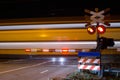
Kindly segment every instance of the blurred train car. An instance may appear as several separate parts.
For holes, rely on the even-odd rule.
[[[67,21],[61,21],[63,20],[58,21],[46,22],[44,21],[40,23],[31,22],[31,24],[26,22],[24,23],[19,23],[15,22],[11,23],[1,23],[0,30],[0,54],[3,55],[48,55],[46,56],[53,55],[67,55],[65,56],[72,55],[77,55],[77,52],[80,51],[90,51],[96,48],[96,34],[91,35],[87,33],[87,31],[85,27],[85,23],[77,21],[68,21],[68,18]],[[107,28],[105,33],[100,35],[100,37],[102,36],[110,38],[112,38],[115,40],[115,44],[114,47],[110,48],[109,47],[110,51],[104,50],[102,54],[116,54],[120,53],[116,50],[120,47],[120,28],[120,23],[116,22],[112,22],[110,27],[106,26]]]

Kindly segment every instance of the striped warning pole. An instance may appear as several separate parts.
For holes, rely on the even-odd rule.
[[[98,65],[85,65],[81,64],[83,65],[78,64],[78,69],[89,70],[99,71],[100,70],[100,66]]]
[[[90,58],[84,57],[86,58],[81,57],[83,58],[78,58],[78,64],[79,62],[78,66],[78,69],[81,69],[86,70],[84,69],[90,70],[94,70],[99,71],[100,69],[100,59],[94,58]]]
[[[86,70],[93,71],[100,72],[101,68],[100,65],[101,61],[100,60],[100,53],[98,52],[79,52],[78,55],[78,69],[81,70]]]
[[[100,59],[96,59],[92,58],[94,59],[86,58],[78,58],[78,62],[81,63],[89,63],[93,64],[91,63],[96,64],[100,64]]]

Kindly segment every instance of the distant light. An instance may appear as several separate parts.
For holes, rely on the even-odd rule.
[[[31,49],[27,48],[26,50],[25,48],[25,52],[31,52]]]
[[[63,54],[65,54],[69,52],[68,48],[63,48],[62,51]]]
[[[63,58],[59,58],[60,63],[61,62],[64,62],[66,60]]]
[[[43,49],[43,52],[49,52],[49,49]]]
[[[56,60],[56,58],[52,58],[52,62],[55,62]]]

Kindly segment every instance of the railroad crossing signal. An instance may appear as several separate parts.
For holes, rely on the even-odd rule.
[[[101,37],[100,39],[99,34],[102,34],[106,32],[106,28],[105,25],[110,26],[111,25],[107,22],[104,22],[104,18],[105,16],[103,14],[111,9],[109,8],[108,8],[99,12],[98,13],[98,8],[95,8],[95,11],[97,12],[91,11],[86,9],[85,12],[93,15],[89,18],[92,20],[92,21],[88,23],[87,22],[86,28],[87,26],[87,32],[90,34],[95,34],[93,33],[97,32],[97,45],[96,50],[99,51],[101,50],[99,49],[107,49],[108,46],[112,47],[113,45],[114,47],[114,40],[111,38]],[[93,25],[95,23],[98,25]],[[104,24],[104,25],[99,24],[101,23]]]
[[[90,10],[85,9],[85,12],[88,13],[92,15],[90,18],[91,19],[91,22],[90,22],[86,24],[86,27],[87,27],[87,31],[89,34],[94,34],[96,32],[96,29],[98,34],[102,34],[106,32],[105,24],[106,26],[110,26],[110,24],[108,22],[104,22],[104,18],[105,16],[103,14],[111,9],[110,8],[107,8],[108,9],[102,10],[102,11],[98,11],[98,8],[95,8],[95,11],[90,11]],[[100,23],[104,24],[104,25],[100,25]],[[98,24],[96,26],[92,24]],[[97,11],[95,12],[95,11]],[[93,27],[94,26],[94,27]]]
[[[91,14],[93,15],[89,18],[92,20],[91,24],[99,22],[102,23],[104,23],[103,18],[104,20],[104,14],[103,16],[104,10],[103,10],[99,12],[90,11],[90,15]]]
[[[96,26],[97,30],[98,33],[101,34],[105,33],[106,29],[104,25],[100,25]]]
[[[110,8],[107,8],[107,9],[98,12],[98,8],[95,8],[95,11],[90,11],[90,10],[85,9],[85,12],[91,14],[92,16],[90,18],[91,19],[91,22],[89,23],[94,24],[94,23],[103,23],[104,24],[104,18],[105,16],[103,14],[107,12],[110,10]],[[96,12],[95,12],[96,11]]]
[[[99,41],[100,49],[107,49],[107,47],[110,47],[114,46],[115,43],[114,42],[113,38],[110,38],[103,37],[99,38]]]
[[[94,26],[89,26],[88,25],[87,30],[89,34],[94,34],[96,30]]]
[[[96,26],[89,26],[91,25],[87,26],[87,32],[90,34],[94,34],[96,31],[96,29],[98,33],[101,34],[105,33],[106,31],[106,29],[104,25],[99,25],[95,27]]]
[[[104,18],[105,16],[103,14],[111,9],[110,8],[107,8],[108,9],[102,10],[102,11],[98,12],[98,8],[95,8],[95,10],[96,12],[88,10],[86,9],[85,12],[93,15],[90,18],[91,19],[91,22],[87,23],[87,25],[85,25],[87,27],[87,30],[89,34],[94,34],[96,30],[97,31],[97,36],[96,37],[97,37],[97,46],[96,46],[96,51],[100,52],[100,49],[107,49],[108,46],[112,47],[111,46],[114,46],[114,40],[112,38],[105,38],[105,37],[102,37],[100,38],[100,35],[99,34],[102,34],[105,33],[106,30],[106,28],[105,28],[105,24],[106,26],[110,26],[110,24],[108,22],[104,22]],[[91,71],[93,69],[94,71],[95,69],[93,69],[93,67],[98,68],[96,70],[99,70],[100,71],[100,76],[103,76],[103,73],[102,73],[101,63],[98,66],[94,66],[94,65],[90,66],[89,67],[92,67],[92,69],[90,68]],[[86,68],[86,65],[85,66],[84,65],[80,65],[78,66],[79,69],[88,69],[88,68]],[[101,54],[99,53],[100,55],[99,59],[101,60]],[[96,24],[95,27],[93,27],[93,24]],[[103,25],[99,24],[102,23]],[[82,56],[79,54],[80,56]],[[88,59],[91,60],[91,59]],[[85,62],[82,62],[85,63]],[[88,67],[88,65],[87,66]],[[96,53],[95,54],[96,54]],[[96,59],[97,60],[97,59]],[[84,67],[83,67],[84,66]],[[93,66],[93,67],[92,66]]]

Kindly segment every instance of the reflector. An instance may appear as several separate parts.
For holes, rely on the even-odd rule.
[[[43,49],[43,52],[49,52],[49,49]]]

